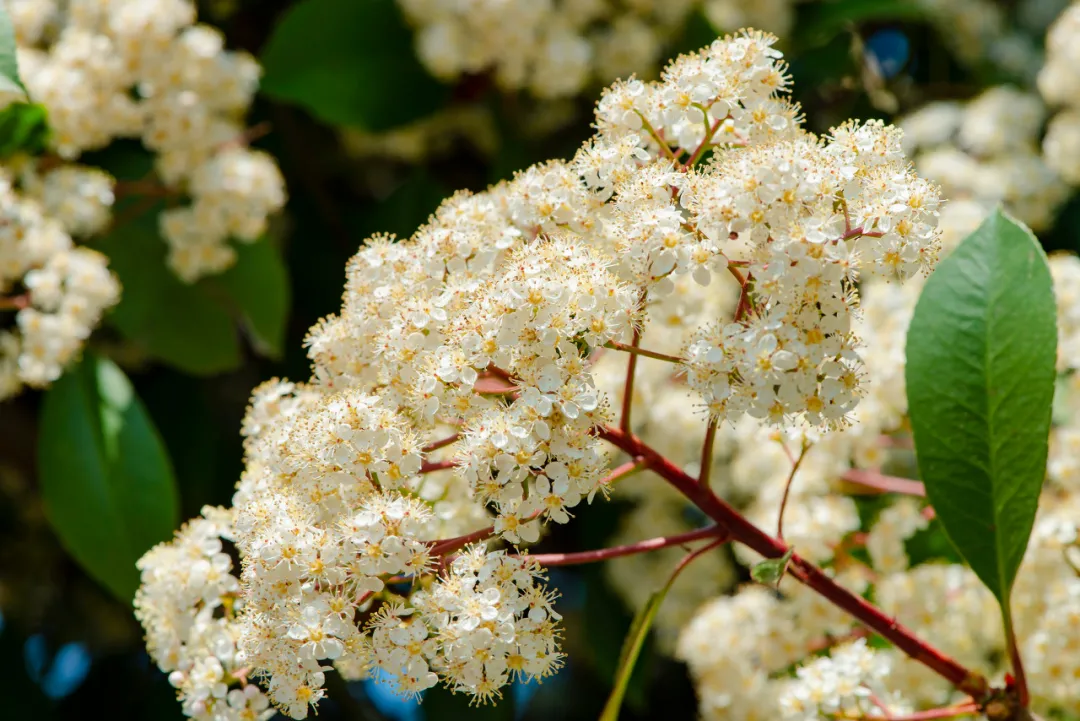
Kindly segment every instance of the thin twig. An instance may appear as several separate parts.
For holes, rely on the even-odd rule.
[[[456,467],[457,462],[453,460],[445,460],[441,461],[423,461],[419,473],[424,474],[436,471],[450,469]]]
[[[461,438],[461,433],[455,433],[450,436],[428,444],[421,448],[422,453],[427,454],[452,444]]]
[[[645,349],[638,346],[630,345],[614,341],[610,341],[602,347],[647,357],[668,362],[679,364],[684,362],[683,358]]]
[[[783,541],[783,525],[784,515],[789,496],[796,474],[810,447],[810,445],[804,438],[799,455],[795,458],[790,472],[787,478],[779,509],[778,517],[777,536],[778,540]]]
[[[597,562],[619,557],[649,552],[676,545],[680,545],[705,538],[713,538],[727,535],[719,526],[714,525],[706,528],[671,536],[653,538],[626,545],[581,552],[527,555],[529,559],[545,566],[555,566],[578,565]]]
[[[710,142],[720,127],[731,115],[726,115],[725,117],[717,119],[707,133],[701,142],[685,163],[681,166],[681,170],[686,171],[693,166],[697,162],[708,147]]]
[[[710,417],[706,430],[705,438],[703,443],[699,471],[698,483],[704,486],[708,487],[710,480],[713,452],[715,437],[718,425],[718,419],[715,417]]]
[[[647,467],[644,459],[636,458],[617,467],[608,473],[604,478],[599,481],[600,485],[605,485],[609,486],[613,484],[617,481],[622,480],[633,475],[639,471]]]
[[[925,485],[918,481],[885,475],[876,471],[860,469],[850,469],[841,476],[841,480],[858,485],[878,493],[893,493],[921,497],[925,497]]]
[[[670,147],[659,135],[645,116],[639,111],[635,109],[634,111],[642,121],[643,126],[652,138],[659,146],[666,156],[674,163],[678,163],[677,157],[673,152]]]
[[[429,550],[430,556],[441,556],[459,549],[468,544],[488,539],[495,534],[495,526],[490,526],[467,534],[431,543]]]

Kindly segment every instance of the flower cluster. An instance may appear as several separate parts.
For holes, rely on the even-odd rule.
[[[861,717],[873,715],[872,710],[878,710],[870,696],[881,695],[881,683],[890,673],[890,658],[886,655],[880,654],[867,647],[865,639],[860,639],[834,649],[830,655],[818,658],[800,667],[796,673],[796,679],[786,687],[779,701],[784,718],[813,720],[838,715],[845,717]]]
[[[997,678],[1004,674],[1007,655],[994,598],[967,567],[942,561],[926,544],[945,542],[940,529],[932,528],[922,499],[900,496],[878,511],[858,513],[849,492],[876,488],[883,468],[914,471],[909,451],[904,447],[906,406],[903,377],[905,335],[918,293],[918,284],[890,285],[874,280],[861,286],[863,317],[857,325],[867,378],[866,393],[847,428],[827,435],[791,430],[783,435],[743,423],[719,447],[725,473],[719,474],[725,494],[744,503],[746,516],[765,529],[776,524],[782,491],[792,481],[783,527],[785,536],[800,554],[832,567],[847,587],[869,589],[881,610],[965,665]],[[779,597],[755,584],[705,603],[681,632],[676,651],[690,666],[705,719],[753,719],[783,715],[802,719],[904,715],[920,709],[964,701],[947,682],[893,649],[871,652],[841,647],[798,668],[794,680],[777,674],[803,659],[812,658],[826,646],[860,632],[846,618],[834,615],[832,624],[795,614],[807,591],[784,580]],[[1076,714],[1079,633],[1066,619],[1076,617],[1080,584],[1073,568],[1080,562],[1080,537],[1076,520],[1080,493],[1080,433],[1077,422],[1080,394],[1075,375],[1078,322],[1076,288],[1080,280],[1080,261],[1073,255],[1051,257],[1058,302],[1061,385],[1056,403],[1047,481],[1033,535],[1013,593],[1013,608],[1035,710]],[[760,557],[736,548],[742,562],[753,564]],[[792,474],[793,458],[805,447],[797,473]],[[867,665],[851,664],[857,656]],[[637,418],[647,428],[651,419]]]
[[[417,28],[416,53],[431,73],[447,80],[466,74],[492,73],[498,85],[509,90],[526,89],[541,99],[578,94],[594,80],[607,81],[622,76],[656,70],[664,40],[678,30],[699,0],[600,3],[559,0],[513,0],[507,1],[399,0],[400,7]]]
[[[14,327],[0,332],[0,399],[16,394],[24,385],[43,387],[56,380],[77,357],[105,310],[118,302],[120,289],[117,280],[108,271],[105,256],[88,248],[75,246],[71,238],[96,224],[112,203],[111,190],[95,170],[69,165],[40,177],[26,176],[18,188],[15,175],[0,170],[0,293],[5,309],[16,310]],[[70,196],[62,196],[64,186],[74,190]]]
[[[232,513],[224,509],[205,507],[202,516],[186,524],[171,543],[159,545],[145,555],[138,564],[143,579],[135,600],[136,615],[147,629],[147,648],[157,664],[169,674],[169,681],[177,689],[185,715],[203,721],[264,721],[274,714],[268,700],[256,685],[247,681],[245,668],[237,653],[238,628],[235,619],[245,601],[239,596],[239,581],[232,573],[232,561],[223,548],[223,541],[231,541],[234,533]]]
[[[267,217],[285,204],[283,181],[274,161],[268,155],[246,148],[243,117],[258,86],[260,67],[250,55],[226,50],[219,30],[195,23],[196,5],[190,0],[126,0],[108,3],[80,0],[64,3],[15,0],[9,3],[19,45],[19,67],[32,100],[48,108],[52,145],[59,157],[70,160],[122,138],[138,138],[156,157],[157,176],[174,193],[191,197],[192,204],[170,210],[162,216],[161,231],[169,246],[169,264],[186,282],[224,270],[235,262],[235,253],[227,239],[254,242],[266,231]],[[45,187],[53,197],[80,182],[61,174]],[[105,226],[106,219],[86,209],[81,228],[90,233]]]
[[[674,416],[697,403],[711,423],[754,424],[753,416],[816,435],[849,422],[864,388],[858,344],[857,275],[898,281],[930,267],[937,251],[937,190],[913,174],[904,161],[898,132],[877,122],[844,124],[822,139],[803,131],[798,109],[783,97],[790,81],[771,35],[747,30],[670,63],[659,82],[621,81],[604,93],[597,107],[597,132],[571,160],[540,163],[481,193],[457,193],[406,241],[377,234],[349,261],[341,313],[321,320],[306,337],[313,373],[304,385],[274,380],[256,389],[244,427],[247,466],[234,498],[236,546],[242,560],[236,651],[279,708],[300,719],[321,696],[329,667],[352,679],[380,667],[406,693],[417,693],[437,682],[486,700],[513,676],[544,677],[559,665],[557,617],[538,571],[524,556],[465,545],[494,538],[519,546],[538,540],[546,522],[566,523],[577,505],[609,491],[611,456],[603,439],[619,408],[637,404],[622,385],[610,383],[614,368],[645,352],[657,380],[684,372],[688,381],[673,403],[655,404]],[[840,536],[858,521],[845,503],[827,500],[791,527],[797,543],[833,527]],[[823,470],[838,467],[821,451]]]
[[[1077,51],[1074,43],[1080,32],[1080,4],[1071,4],[1058,18],[1051,27],[1046,37],[1046,62],[1038,76],[1038,89],[1047,103],[1060,109],[1048,123],[1043,141],[1043,148],[1046,161],[1065,181],[1074,186],[1080,185],[1080,103],[1075,92],[1080,88],[1080,73],[1076,68]]]

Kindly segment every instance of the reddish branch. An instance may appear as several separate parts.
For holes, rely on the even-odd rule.
[[[453,435],[428,444],[421,448],[421,452],[426,454],[447,446],[452,444],[461,438],[461,433],[454,433]]]
[[[424,461],[421,466],[420,473],[423,474],[435,471],[453,468],[457,465],[455,461],[451,460],[445,460],[441,461]]]
[[[529,558],[545,566],[577,565],[602,561],[613,558],[649,552],[671,546],[679,545],[706,538],[725,539],[726,533],[717,524],[709,527],[673,536],[654,538],[627,545],[582,552],[528,555]]]
[[[433,542],[429,549],[430,556],[439,556],[451,553],[469,544],[490,538],[495,532],[494,526],[490,526],[485,528],[466,534],[460,536]]]
[[[788,572],[801,582],[888,640],[907,655],[931,669],[962,691],[980,699],[989,689],[986,678],[965,667],[915,636],[910,630],[862,598],[839,585],[819,568],[794,553],[788,564]],[[728,504],[638,438],[619,429],[608,426],[600,429],[598,435],[629,455],[643,458],[653,472],[657,473],[710,517],[735,541],[743,544],[767,558],[773,559],[783,557],[789,550],[785,544],[763,532]]]
[[[841,480],[849,482],[880,493],[895,493],[921,497],[925,497],[925,485],[918,481],[885,475],[877,471],[857,469],[852,469],[842,475]]]
[[[623,478],[631,475],[642,469],[645,465],[644,461],[639,458],[635,458],[617,467],[610,472],[600,482],[601,485],[610,485]]]
[[[861,225],[859,227],[847,230],[840,240],[847,240],[859,237],[880,238],[885,234],[877,231],[864,231]]]

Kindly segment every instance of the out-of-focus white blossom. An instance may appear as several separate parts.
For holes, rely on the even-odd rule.
[[[0,174],[0,294],[8,305],[5,311],[15,310],[15,326],[0,336],[0,399],[13,395],[25,385],[42,388],[59,378],[65,368],[75,362],[92,330],[97,326],[104,312],[119,301],[120,286],[108,269],[106,256],[89,248],[75,246],[69,233],[84,231],[107,218],[112,199],[110,179],[101,172],[66,165],[47,174],[39,185],[29,182],[25,192],[15,189],[13,178],[4,173]],[[72,186],[72,195],[66,195],[58,186]]]
[[[156,156],[157,177],[177,195],[190,196],[192,205],[175,210],[182,218],[162,217],[161,232],[170,248],[168,263],[185,282],[224,270],[236,261],[229,239],[252,242],[264,232],[268,216],[281,208],[285,200],[284,181],[272,158],[245,147],[243,118],[256,91],[261,70],[256,60],[246,53],[226,50],[220,30],[196,22],[196,8],[192,0],[120,0],[106,3],[84,0],[62,3],[15,0],[11,4],[21,74],[32,100],[48,108],[51,147],[63,158],[73,160],[85,152],[103,148],[117,138],[137,138]],[[64,221],[73,235],[85,237],[108,226],[111,189],[99,172],[64,166],[46,173],[38,190],[49,213]]]

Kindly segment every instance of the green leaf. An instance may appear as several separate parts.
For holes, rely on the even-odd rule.
[[[15,33],[11,18],[5,5],[0,2],[0,109],[14,102],[27,100],[26,90],[19,77],[18,66],[16,56],[16,42]]]
[[[789,548],[782,557],[771,559],[767,559],[756,564],[751,570],[751,576],[756,582],[770,586],[777,586],[785,573],[787,565],[793,554],[794,548]]]
[[[1030,231],[998,209],[937,268],[925,285],[908,332],[906,378],[909,409],[919,467],[930,501],[951,541],[1008,612],[1009,593],[1029,539],[1044,478],[1055,380],[1056,340],[1056,308],[1046,256]]]
[[[190,374],[211,375],[236,368],[241,362],[240,344],[233,320],[227,308],[212,298],[201,286],[183,283],[165,264],[166,247],[158,232],[157,213],[150,212],[123,224],[101,240],[97,247],[109,257],[111,269],[117,274],[123,289],[121,301],[108,318],[126,337],[140,345],[152,356]]]
[[[45,149],[49,131],[47,119],[47,112],[44,106],[33,104],[15,103],[0,111],[0,158],[8,158],[18,153],[38,154]]]
[[[272,98],[302,106],[326,123],[359,126],[374,131],[386,130],[430,114],[443,105],[449,95],[449,89],[427,74],[415,56],[411,34],[393,0],[302,0],[282,16],[266,45],[261,58],[264,69],[261,90]]]
[[[88,355],[51,387],[45,395],[39,435],[38,458],[41,491],[49,519],[64,546],[90,575],[103,584],[119,599],[130,603],[139,582],[136,560],[153,545],[170,537],[178,522],[178,497],[173,471],[160,436],[125,374],[112,361]]]
[[[229,304],[242,319],[255,347],[264,355],[279,359],[283,355],[286,328],[291,301],[288,274],[278,249],[268,240],[264,238],[254,243],[237,245],[237,263],[218,277],[208,278],[203,282],[221,287]]]

